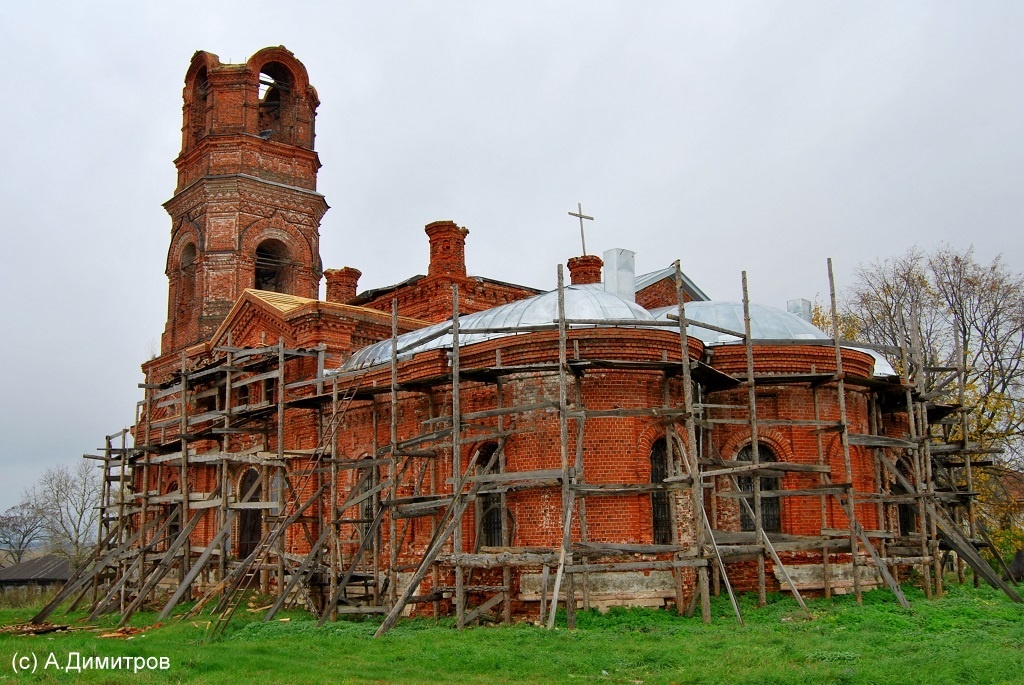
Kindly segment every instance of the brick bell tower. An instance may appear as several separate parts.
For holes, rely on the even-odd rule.
[[[162,355],[210,338],[243,291],[248,287],[317,299],[322,267],[319,251],[319,224],[329,206],[315,188],[320,162],[314,148],[314,122],[319,102],[316,91],[309,83],[305,67],[284,47],[269,47],[259,51],[243,64],[222,64],[215,54],[196,51],[185,78],[181,151],[175,162],[178,178],[174,195],[164,206],[172,219],[171,240],[165,269],[169,280],[168,319],[162,339]]]

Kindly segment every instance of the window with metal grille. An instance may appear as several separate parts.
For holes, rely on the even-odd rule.
[[[363,500],[359,506],[359,519],[358,526],[361,538],[365,538],[369,534],[374,515],[375,498],[371,496]],[[364,495],[372,490],[375,485],[375,480],[374,475],[375,467],[371,463],[367,468],[371,471],[368,473],[361,468],[357,471],[359,479],[365,477],[360,488],[360,494]],[[366,456],[363,461],[372,461],[371,456]]]
[[[502,533],[502,523],[503,517],[508,517],[508,513],[502,506],[502,498],[500,493],[491,492],[483,494],[477,498],[478,508],[478,547],[496,547],[505,545]],[[477,459],[477,474],[495,474],[500,473],[499,459],[495,459],[487,468],[498,446],[494,443],[485,443],[479,447],[479,453]],[[511,520],[508,527],[511,534]]]
[[[761,521],[763,530],[767,532],[781,532],[781,521],[780,500],[777,495],[764,495],[763,493],[781,489],[781,484],[779,478],[769,478],[761,477],[760,482],[760,489],[762,493],[761,504]],[[777,457],[768,445],[759,442],[758,447],[759,462],[777,462]],[[751,531],[755,530],[754,520],[747,512],[746,508],[740,504],[740,515],[741,531]],[[754,478],[747,476],[742,476],[737,478],[741,492],[753,493]],[[746,445],[738,453],[737,460],[750,462],[753,458],[751,445]],[[753,510],[753,497],[746,499]]]
[[[653,531],[653,544],[672,544],[670,497],[669,492],[653,492],[651,496]],[[663,483],[669,474],[666,442],[663,438],[656,441],[652,447],[650,455],[651,472],[650,483]]]

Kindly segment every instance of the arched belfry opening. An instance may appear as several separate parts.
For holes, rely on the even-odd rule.
[[[256,549],[262,537],[262,510],[247,508],[241,510],[238,524],[237,553],[237,558],[246,558]],[[262,485],[260,476],[256,468],[250,468],[243,475],[240,483],[238,496],[240,502],[257,502],[262,501]]]
[[[192,82],[191,102],[189,110],[189,140],[191,145],[195,145],[208,134],[207,126],[208,92],[209,88],[207,68],[203,66],[196,74]]]
[[[195,245],[189,241],[182,249],[178,259],[179,275],[177,306],[177,317],[182,318],[189,317],[195,304],[197,251]]]
[[[293,264],[289,249],[283,242],[273,239],[263,240],[257,247],[255,254],[255,266],[254,289],[290,294],[293,290]]]
[[[290,70],[280,62],[269,62],[262,67],[259,74],[259,112],[258,125],[260,137],[279,142],[292,143],[294,124],[295,80]]]

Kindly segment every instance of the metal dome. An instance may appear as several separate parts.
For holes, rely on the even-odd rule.
[[[493,328],[514,328],[553,324],[558,315],[558,291],[554,290],[540,295],[460,317],[460,329]],[[635,320],[638,325],[655,320],[654,315],[638,305],[602,289],[571,285],[565,287],[565,318],[595,320]],[[453,336],[449,333],[433,339],[428,339],[451,325],[450,320],[398,336],[398,349],[409,348],[398,356],[402,358],[431,349],[451,349]],[[342,368],[347,371],[390,361],[392,342],[388,339],[363,348],[352,355]],[[509,332],[460,334],[460,347],[488,340],[521,334],[513,330]],[[426,341],[421,345],[415,345],[420,340]]]
[[[827,339],[830,337],[819,329],[796,315],[768,306],[750,303],[751,334],[754,339]],[[687,318],[739,332],[744,331],[743,303],[722,301],[695,301],[686,303],[685,310]],[[713,344],[737,342],[739,338],[697,326],[689,325],[687,331],[688,336],[696,338],[707,344]],[[671,306],[651,310],[658,320],[668,320],[668,314],[675,314],[677,307]]]
[[[773,307],[750,303],[751,335],[753,339],[815,340],[830,339],[830,336],[800,317]],[[685,304],[686,318],[743,333],[744,327],[743,303],[722,301],[693,301]],[[707,345],[734,344],[742,340],[737,337],[690,324],[687,328],[687,335],[699,339]],[[868,354],[875,359],[874,376],[897,376],[895,370],[883,356],[871,349],[847,347]],[[677,313],[677,306],[656,308],[652,312],[658,320],[670,320],[668,315]]]

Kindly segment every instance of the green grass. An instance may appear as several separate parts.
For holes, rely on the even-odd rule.
[[[406,620],[382,639],[372,639],[378,621],[343,621],[317,629],[311,617],[298,611],[281,615],[291,620],[261,623],[251,615],[237,616],[221,638],[207,639],[204,621],[174,621],[128,640],[97,638],[98,632],[82,631],[35,636],[0,635],[0,682],[43,682],[360,683],[641,683],[1024,683],[1024,606],[1013,604],[998,591],[953,585],[944,599],[928,601],[918,589],[905,588],[913,608],[903,610],[886,590],[865,593],[862,607],[849,596],[808,602],[813,616],[809,621],[788,597],[770,596],[768,606],[758,609],[754,597],[741,598],[746,626],[736,625],[726,596],[714,599],[712,625],[659,610],[622,610],[578,614],[578,629],[549,632],[531,625],[473,628],[458,634],[450,621]],[[84,655],[170,657],[170,670],[161,672],[89,671],[79,674],[41,668],[50,651],[65,665],[69,651]],[[10,663],[14,653],[36,653],[40,666],[36,674],[13,674]],[[23,622],[33,614],[32,609],[0,609],[0,624]],[[131,623],[142,627],[154,621],[153,614],[138,614]],[[50,618],[56,622],[74,619],[59,612]],[[109,628],[114,620],[108,617],[96,625]]]

